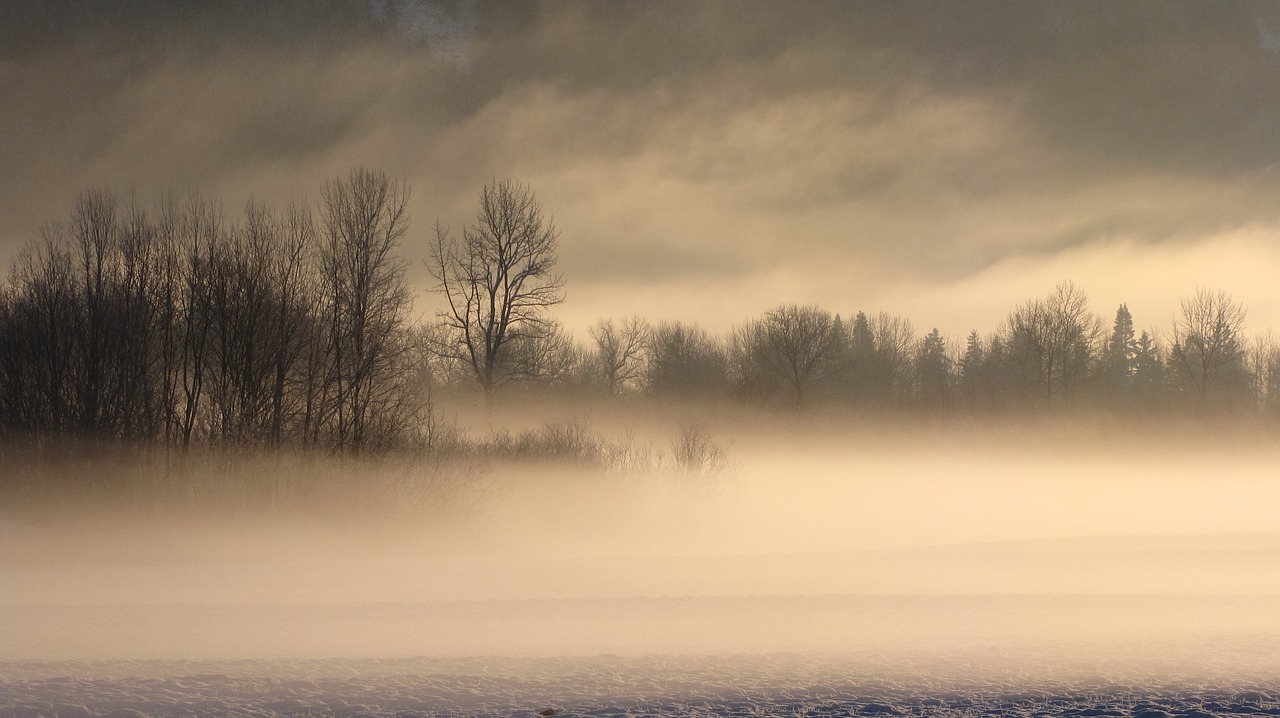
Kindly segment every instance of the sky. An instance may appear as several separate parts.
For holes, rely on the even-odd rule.
[[[424,263],[436,222],[456,230],[473,222],[478,190],[498,177],[528,182],[558,227],[567,298],[555,315],[579,335],[597,318],[629,316],[694,321],[719,332],[782,303],[815,303],[840,314],[887,311],[910,319],[920,335],[936,326],[957,343],[971,328],[989,333],[1018,304],[1074,280],[1107,323],[1124,301],[1139,328],[1166,333],[1183,298],[1202,286],[1226,291],[1249,308],[1248,332],[1280,326],[1280,2],[1202,2],[533,2],[385,0],[180,3],[140,0],[105,3],[50,0],[43,3],[0,2],[0,262],[7,265],[44,225],[67,218],[77,192],[103,187],[152,205],[163,193],[215,196],[233,218],[250,196],[282,206],[292,197],[318,198],[321,183],[359,165],[382,169],[412,186],[411,227],[403,245],[419,316],[428,317],[439,302]]]

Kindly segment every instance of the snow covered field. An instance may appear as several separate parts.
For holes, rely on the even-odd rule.
[[[1224,715],[1280,715],[1280,678],[1259,666],[1243,674],[1237,664],[1226,674],[1210,655],[1194,670],[1129,671],[1099,655],[1046,662],[1015,654],[879,658],[872,655],[775,654],[756,656],[681,656],[495,659],[427,659],[312,661],[7,663],[0,686],[0,715],[9,716],[322,716],[531,716],[541,714],[596,716],[917,716],[1122,716],[1199,718]],[[1258,647],[1238,646],[1245,653]]]
[[[1017,716],[1160,716],[1280,715],[1280,599],[1271,594],[1039,594],[708,596],[320,603],[12,604],[5,606],[0,648],[0,716],[383,716],[531,716],[545,710],[592,716],[839,716],[862,715]]]
[[[521,477],[460,525],[418,532],[226,522],[220,526],[69,524],[73,531],[11,523],[0,527],[0,716],[531,716],[550,709],[565,715],[745,715],[1146,716],[1280,715],[1280,542],[1273,454],[1226,465],[1212,456],[1157,463],[1048,460],[1039,453],[953,462],[894,454],[809,463],[801,476],[762,456],[748,457],[739,483],[689,492],[598,477]]]

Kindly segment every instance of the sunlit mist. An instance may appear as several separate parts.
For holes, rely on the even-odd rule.
[[[853,715],[1124,715],[1158,718],[1280,713],[1280,479],[1280,242],[1280,7],[1258,3],[815,3],[424,0],[182,4],[56,2],[0,4],[0,479],[0,716]]]

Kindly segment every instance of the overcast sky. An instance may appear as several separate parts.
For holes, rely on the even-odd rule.
[[[433,305],[422,260],[435,221],[458,228],[472,220],[479,187],[496,176],[529,182],[562,231],[560,257],[569,295],[558,315],[575,331],[603,315],[695,320],[718,332],[782,302],[816,303],[840,313],[889,311],[960,340],[970,328],[990,332],[1013,306],[1071,278],[1109,322],[1119,302],[1127,302],[1139,327],[1166,330],[1181,298],[1200,285],[1225,289],[1248,306],[1250,333],[1280,327],[1280,8],[1276,2],[725,2],[479,3],[400,0],[182,4],[154,0],[23,3],[0,1],[0,259],[6,265],[43,224],[66,218],[77,191],[104,186],[151,203],[163,192],[215,195],[234,216],[249,196],[276,202],[317,193],[321,182],[359,164],[384,169],[412,184],[412,226],[404,247],[423,314]]]

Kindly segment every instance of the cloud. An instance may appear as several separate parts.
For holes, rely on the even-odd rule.
[[[1003,291],[1002,307],[1044,292],[1067,273],[1087,290],[1109,248],[1129,246],[1134,261],[1173,255],[1193,264],[1160,263],[1139,280],[1173,296],[1187,289],[1172,279],[1213,265],[1184,247],[1217,248],[1225,265],[1258,259],[1257,248],[1227,241],[1239,231],[1262,237],[1280,222],[1280,58],[1261,45],[1280,18],[1269,6],[1055,3],[686,4],[549,2],[529,5],[401,2],[375,4],[336,21],[307,8],[174,10],[166,20],[96,9],[97,26],[16,19],[0,51],[0,131],[7,139],[0,151],[0,260],[6,260],[45,223],[63,218],[77,191],[103,184],[148,201],[161,192],[199,191],[222,198],[232,215],[248,195],[274,202],[317,191],[321,183],[355,165],[372,165],[409,180],[414,190],[406,255],[422,257],[435,220],[458,228],[472,220],[478,188],[497,176],[529,181],[562,230],[561,259],[569,284],[569,315],[662,313],[724,326],[782,301],[819,301],[835,310],[882,309],[962,327],[990,328],[992,309],[972,297]],[[425,288],[426,272],[415,265],[410,279]]]
[[[1257,28],[1260,48],[1272,53],[1280,53],[1280,33],[1275,33],[1270,31],[1262,19],[1258,18],[1255,22]]]

